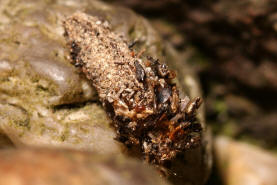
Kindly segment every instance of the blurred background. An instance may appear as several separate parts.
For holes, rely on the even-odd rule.
[[[93,0],[0,0],[0,149],[5,147],[18,148],[29,146],[69,149],[99,152],[92,160],[90,153],[49,150],[15,150],[10,153],[4,150],[0,151],[0,185],[6,185],[20,182],[8,180],[21,178],[23,182],[37,182],[32,178],[41,180],[40,175],[44,176],[46,185],[54,183],[49,174],[57,179],[57,173],[62,181],[57,184],[74,184],[77,176],[80,184],[89,184],[90,180],[99,179],[96,183],[101,185],[109,179],[111,184],[122,184],[123,179],[128,177],[125,184],[167,184],[156,175],[142,166],[140,161],[132,161],[126,158],[122,164],[120,158],[112,159],[116,156],[127,153],[120,143],[114,140],[115,133],[105,112],[98,100],[97,93],[83,76],[76,72],[73,66],[68,63],[62,23],[65,15],[69,15],[78,10],[84,10],[91,15],[95,13],[114,20],[114,27],[128,36],[136,29],[136,34],[144,36],[150,33],[143,43],[145,45],[150,40],[159,53],[160,39],[152,33],[148,22],[128,9],[118,8],[120,6],[128,7],[149,20],[166,42],[170,43],[180,54],[172,56],[172,64],[179,56],[190,73],[190,65],[196,73],[202,87],[207,126],[213,134],[213,163],[210,158],[210,138],[203,137],[202,146],[181,158],[181,162],[176,161],[178,171],[182,175],[170,174],[179,184],[194,185],[203,184],[209,174],[211,163],[214,167],[206,185],[277,185],[277,30],[277,0],[101,0],[116,6],[111,7]],[[38,170],[38,164],[45,167],[45,170]],[[92,173],[99,170],[103,174]],[[166,53],[170,53],[167,47]]]
[[[187,60],[196,70],[200,79],[203,90],[206,109],[207,122],[212,128],[214,135],[226,135],[240,142],[247,142],[257,147],[262,148],[274,154],[277,152],[277,64],[277,2],[273,0],[166,0],[118,0],[116,1],[110,0],[112,3],[129,7],[151,20],[153,24],[162,35],[165,40],[173,44],[184,55]],[[209,184],[219,180],[213,174]],[[269,165],[276,165],[276,163],[272,163]]]

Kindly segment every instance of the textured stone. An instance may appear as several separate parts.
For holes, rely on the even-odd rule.
[[[65,18],[77,11],[82,11],[88,14],[93,15],[110,22],[112,30],[125,38],[128,44],[137,39],[138,43],[134,48],[137,53],[145,49],[145,54],[165,62],[178,73],[176,82],[180,89],[180,94],[187,94],[191,97],[201,96],[201,92],[193,72],[180,55],[168,44],[164,44],[158,34],[146,20],[127,9],[119,7],[113,7],[97,1],[88,0],[80,1],[64,0],[50,1],[22,0],[1,0],[0,5],[0,133],[7,135],[16,146],[41,146],[87,150],[103,153],[138,155],[135,153],[131,153],[118,142],[114,140],[115,134],[114,129],[110,127],[110,122],[104,110],[99,104],[96,92],[85,78],[70,63],[68,59],[69,53],[63,36],[64,32],[62,24]],[[169,177],[174,183],[187,184],[203,184],[208,176],[211,163],[210,140],[207,136],[204,118],[203,107],[197,116],[204,129],[201,144],[198,148],[187,151],[183,156],[179,156],[172,167],[173,174]]]

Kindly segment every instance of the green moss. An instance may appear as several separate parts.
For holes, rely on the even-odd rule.
[[[136,38],[135,29],[135,25],[134,25],[130,27],[128,31],[128,35],[130,38],[131,39],[135,40],[134,39]]]
[[[25,121],[10,119],[9,118],[8,124],[11,128],[15,128],[18,132],[20,137],[24,136],[24,134],[25,132],[30,130],[30,125],[28,122],[27,125]]]
[[[231,121],[224,123],[224,125],[221,131],[222,133],[223,134],[227,136],[234,137],[237,132],[237,128],[238,129],[235,123]]]
[[[46,128],[45,124],[42,123],[38,125],[41,125],[39,126],[40,130],[39,131],[39,135],[42,136],[46,130]]]
[[[228,108],[225,102],[225,101],[218,99],[214,102],[214,103],[213,107],[215,111],[219,113],[219,114],[222,113],[226,113],[227,112],[227,108]]]
[[[30,129],[30,124],[28,119],[24,120],[14,120],[14,124],[18,126],[19,127],[24,127],[28,129],[29,131]]]
[[[66,138],[66,135],[64,134],[62,134],[60,138],[61,141],[64,142]]]

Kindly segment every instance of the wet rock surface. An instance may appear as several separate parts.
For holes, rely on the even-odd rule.
[[[193,72],[180,55],[169,45],[164,43],[156,32],[146,20],[127,9],[119,7],[113,7],[97,1],[39,1],[31,0],[25,1],[3,0],[0,3],[0,105],[0,133],[7,136],[11,141],[5,138],[3,146],[42,146],[94,151],[107,154],[120,154],[124,153],[137,156],[137,154],[131,153],[118,142],[114,140],[115,134],[114,129],[110,127],[111,120],[109,120],[104,110],[99,104],[96,92],[89,83],[70,63],[68,59],[69,53],[65,46],[64,33],[62,22],[65,18],[78,10],[109,21],[113,31],[123,36],[129,44],[134,41],[138,42],[134,47],[135,52],[139,52],[145,49],[145,54],[161,60],[177,71],[177,85],[184,91],[179,93],[187,94],[191,97],[201,96],[201,92]],[[206,131],[203,109],[202,107],[197,117],[204,129],[201,144],[198,148],[188,151],[183,155],[177,157],[171,168],[173,172],[169,179],[176,184],[203,184],[207,178],[211,164],[210,141]]]
[[[154,170],[148,166],[142,164],[138,161],[106,154],[107,155],[93,153],[64,150],[65,151],[46,149],[27,149],[8,149],[0,150],[0,185],[50,185],[59,185],[63,184],[70,185],[170,185],[162,180]]]

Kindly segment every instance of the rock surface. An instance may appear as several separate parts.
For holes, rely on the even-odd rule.
[[[277,156],[267,151],[257,147],[245,143],[234,141],[225,137],[217,137],[215,140],[215,147],[216,163],[218,164],[218,168],[222,176],[223,181],[227,185],[277,185],[277,178],[276,174],[277,170]]]
[[[0,150],[0,185],[82,185],[169,185],[164,181],[163,181],[155,171],[148,166],[144,165],[137,161],[111,155],[101,155],[93,153],[83,152],[40,149],[21,149],[17,150],[13,149]]]
[[[167,61],[169,66],[177,71],[178,80],[176,82],[183,92],[191,97],[201,96],[198,84],[193,72],[176,51],[169,44],[163,44],[161,38],[146,20],[127,9],[119,7],[113,7],[100,2],[91,0],[77,1],[68,0],[46,1],[26,0],[28,1],[1,0],[0,5],[0,133],[6,135],[17,146],[42,146],[94,151],[107,154],[117,154],[128,153],[127,149],[113,139],[115,136],[114,129],[110,127],[110,121],[98,101],[96,92],[89,83],[69,62],[68,57],[69,53],[65,46],[64,33],[62,22],[66,17],[77,11],[82,11],[91,15],[97,16],[104,20],[108,20],[111,24],[112,30],[120,34],[130,43],[135,40],[139,43],[133,48],[138,52],[145,49],[145,54],[159,59],[163,62]],[[206,130],[203,109],[199,113],[198,118],[204,129],[202,143],[198,148],[188,151],[182,156],[178,157],[171,167],[172,174],[169,178],[176,184],[203,184],[208,176],[211,164],[210,141]],[[0,148],[2,144],[6,146],[12,143],[0,141]]]

